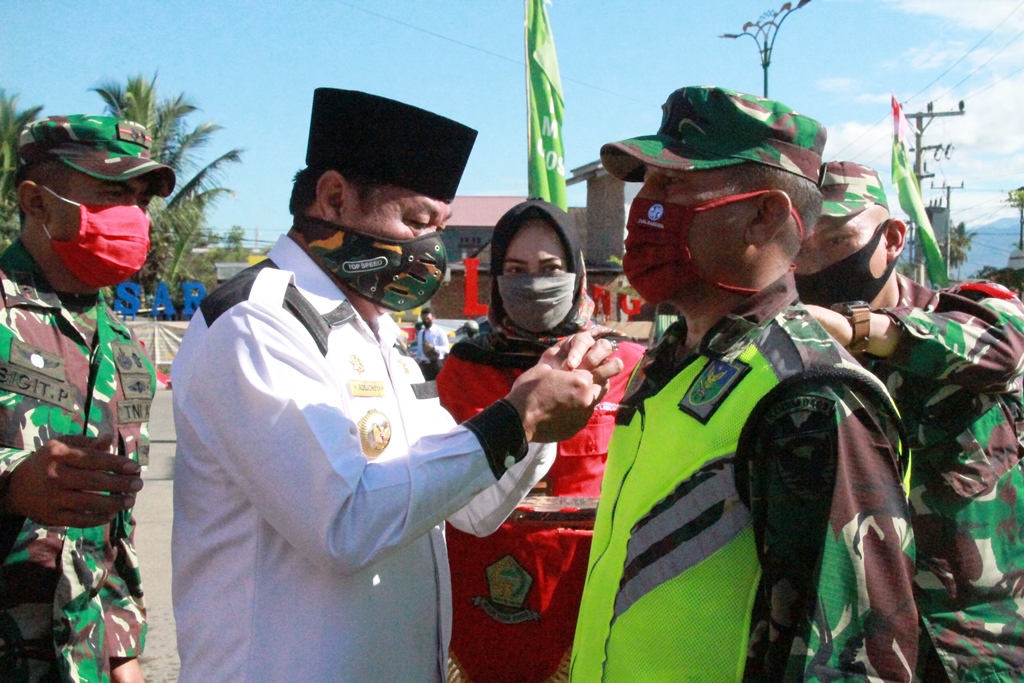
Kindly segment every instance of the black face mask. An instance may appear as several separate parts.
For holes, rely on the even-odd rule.
[[[873,276],[870,269],[870,261],[889,223],[887,219],[877,229],[869,243],[856,252],[813,274],[795,275],[796,286],[801,301],[808,304],[828,307],[837,303],[852,301],[861,301],[870,302],[879,294],[896,266],[897,258],[891,261],[882,275],[878,277]]]

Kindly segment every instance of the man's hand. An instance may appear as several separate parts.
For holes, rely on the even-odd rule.
[[[605,339],[595,340],[588,331],[569,336],[553,347],[554,353],[550,351],[542,355],[539,362],[546,363],[555,369],[566,370],[593,370],[610,359],[616,348],[615,344]],[[615,372],[607,377],[613,376],[619,373]]]
[[[143,486],[139,465],[129,458],[111,454],[111,437],[99,439],[79,436],[66,436],[49,441],[13,469],[10,475],[9,486],[0,503],[3,514],[27,517],[40,524],[53,526],[90,527],[106,524],[120,512],[134,505],[135,495]]]
[[[594,408],[607,391],[609,379],[623,370],[621,359],[610,357],[614,347],[606,340],[594,341],[588,333],[572,337],[546,351],[536,365],[518,378],[507,398],[520,414],[528,441],[543,442],[561,441],[572,437],[585,426]]]

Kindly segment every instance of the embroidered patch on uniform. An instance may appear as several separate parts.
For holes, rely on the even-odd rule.
[[[410,369],[405,360],[401,358],[397,359],[397,361],[400,366],[406,375],[411,373]]]
[[[390,441],[392,433],[390,422],[386,415],[376,410],[370,410],[358,422],[358,428],[362,451],[367,458],[374,459],[380,456],[387,447]]]
[[[9,363],[0,361],[0,389],[33,398],[45,403],[57,406],[69,412],[73,412],[75,407],[73,396],[68,386],[49,377],[32,372]]]
[[[141,351],[134,344],[122,343],[112,343],[111,346],[113,351],[115,363],[120,374],[135,374],[144,373],[148,376],[149,372],[144,362]]]
[[[416,398],[420,400],[430,399],[439,397],[439,394],[436,381],[427,381],[422,383],[417,383],[410,385]]]
[[[145,422],[149,420],[151,400],[147,399],[126,399],[119,402],[117,407],[118,411],[118,420],[120,424],[128,424]]]
[[[349,360],[349,361],[353,368],[353,371],[357,374],[363,374],[365,371],[365,367],[362,361],[359,357],[354,354],[351,354]]]
[[[680,409],[694,417],[703,424],[707,423],[718,407],[749,370],[750,366],[740,361],[727,362],[711,359],[697,376],[678,405]]]
[[[152,379],[148,374],[144,375],[135,375],[127,376],[122,379],[122,386],[125,398],[130,399],[150,399],[153,395]]]
[[[360,380],[350,380],[348,383],[350,395],[356,397],[380,397],[385,395],[385,385],[383,381]]]
[[[505,555],[494,563],[485,568],[490,596],[486,598],[479,596],[473,598],[474,605],[481,609],[493,619],[504,624],[517,624],[532,620],[539,620],[540,616],[538,612],[523,607],[534,579],[515,559],[512,555]]]
[[[837,454],[837,407],[834,401],[825,397],[803,395],[782,401],[766,412],[762,422],[764,426],[759,432],[764,453],[773,460],[777,477],[793,495],[803,501],[818,501],[832,498],[837,464],[834,457],[823,457],[823,454]]]
[[[11,339],[10,363],[27,370],[39,373],[62,382],[66,380],[64,360],[58,356],[44,352],[17,339]]]

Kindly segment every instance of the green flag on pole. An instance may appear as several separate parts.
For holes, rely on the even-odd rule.
[[[924,253],[928,277],[934,286],[945,287],[949,285],[948,272],[924,206],[919,184],[908,157],[905,142],[910,127],[895,96],[892,96],[892,107],[894,128],[892,162],[892,181],[898,192],[900,206],[907,213],[917,226],[917,232],[922,251]]]
[[[528,142],[529,196],[544,199],[567,210],[563,144],[561,134],[563,115],[563,101],[561,84],[554,43],[543,0],[526,0],[526,43],[529,126]]]

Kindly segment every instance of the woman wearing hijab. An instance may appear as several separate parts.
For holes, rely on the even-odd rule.
[[[506,394],[517,377],[535,364],[546,349],[570,335],[584,330],[617,343],[615,354],[623,360],[625,370],[612,380],[610,389],[583,430],[572,439],[555,444],[530,444],[539,459],[553,461],[542,483],[549,517],[556,521],[540,521],[546,514],[514,514],[473,530],[481,538],[451,529],[447,532],[452,576],[454,612],[449,682],[536,681],[567,681],[569,659],[590,546],[592,518],[585,511],[597,502],[616,410],[634,366],[644,354],[642,346],[614,336],[614,331],[593,324],[594,303],[586,292],[585,268],[577,234],[567,213],[543,200],[529,200],[512,208],[498,221],[491,242],[491,298],[488,316],[492,331],[455,344],[437,380],[441,404],[461,423]]]

